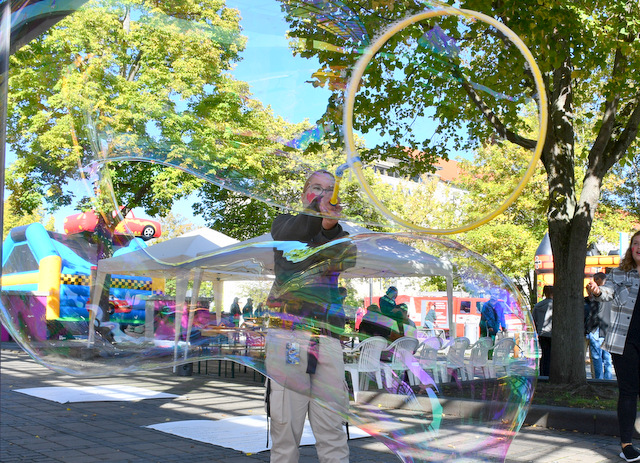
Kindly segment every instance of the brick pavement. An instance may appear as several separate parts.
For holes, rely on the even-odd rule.
[[[247,455],[237,451],[174,436],[144,427],[169,420],[217,419],[263,413],[263,389],[261,381],[250,372],[238,372],[234,378],[217,375],[216,361],[210,361],[209,375],[176,376],[169,369],[103,378],[82,378],[66,376],[51,371],[37,364],[21,351],[4,348],[1,354],[0,373],[0,461],[4,463],[55,462],[75,463],[108,462],[164,463],[197,461],[243,463],[269,461],[269,452]],[[618,461],[618,441],[616,437],[555,430],[527,425],[520,432],[510,447],[506,462],[533,462],[592,463]],[[48,386],[86,386],[87,385],[125,384],[179,395],[177,399],[157,399],[134,402],[91,402],[62,404],[17,393],[13,389]],[[400,461],[386,447],[372,438],[350,440],[351,461],[355,463],[383,463]],[[314,446],[303,446],[300,462],[318,462]]]

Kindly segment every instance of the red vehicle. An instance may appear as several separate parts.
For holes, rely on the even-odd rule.
[[[118,223],[114,231],[117,235],[132,235],[141,237],[145,241],[150,239],[159,237],[161,234],[161,225],[159,222],[149,219],[136,218],[131,210],[129,211],[123,220]],[[95,211],[91,210],[89,211],[72,215],[65,218],[64,223],[64,230],[66,234],[74,234],[84,232],[94,232],[98,221],[98,217]]]
[[[125,300],[117,299],[112,295],[110,295],[109,300],[109,307],[107,312],[111,315],[115,313],[130,313],[132,310],[132,306]]]

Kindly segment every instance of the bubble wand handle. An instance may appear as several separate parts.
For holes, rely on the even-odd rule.
[[[349,168],[356,162],[360,162],[360,158],[356,158],[350,162],[342,164],[336,169],[335,176],[335,182],[333,192],[329,202],[333,206],[337,205],[339,200],[338,198],[340,182],[343,176],[345,171]]]

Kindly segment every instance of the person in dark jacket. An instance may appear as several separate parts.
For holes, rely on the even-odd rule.
[[[606,379],[608,380],[613,378],[613,368],[611,354],[601,347],[605,339],[608,325],[608,315],[609,311],[606,302],[598,301],[590,294],[585,297],[585,335],[589,344],[589,350],[593,375],[594,379]],[[598,272],[592,277],[598,286],[602,286],[606,281],[606,274],[602,272]]]
[[[242,314],[243,318],[249,318],[253,317],[253,303],[252,298],[248,298],[242,310]]]
[[[548,285],[543,288],[544,299],[536,304],[533,309],[532,314],[537,332],[539,337],[539,341],[541,350],[540,371],[540,376],[549,376],[550,371],[551,355],[552,329],[553,301],[553,286]]]
[[[381,314],[380,308],[377,305],[373,304],[367,307],[367,311],[360,323],[359,328],[359,332],[368,336],[380,336],[386,339],[390,338],[391,328],[394,321],[388,317]]]
[[[241,310],[239,304],[239,298],[235,297],[232,304],[230,308],[230,313],[236,327],[237,326],[239,325],[239,319],[241,314]]]
[[[274,219],[271,229],[272,238],[277,241],[295,241],[303,243],[294,257],[289,249],[286,255],[283,250],[274,250],[274,263],[275,279],[268,301],[273,317],[281,317],[281,327],[273,329],[271,321],[266,344],[267,391],[271,421],[270,430],[272,440],[271,463],[293,463],[299,460],[299,446],[305,419],[307,415],[316,440],[319,461],[348,463],[349,449],[341,415],[346,415],[348,408],[348,393],[345,386],[343,357],[339,336],[344,330],[345,318],[338,283],[339,274],[346,266],[355,264],[355,249],[348,242],[338,241],[347,235],[338,222],[342,209],[339,203],[332,206],[330,199],[336,179],[327,171],[316,171],[308,178],[304,186],[301,199],[305,210],[300,214],[281,214]],[[326,407],[314,399],[320,399],[331,406]]]

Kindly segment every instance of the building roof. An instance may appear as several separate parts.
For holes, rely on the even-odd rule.
[[[439,159],[436,165],[436,173],[442,181],[449,182],[453,182],[457,179],[460,174],[459,165],[458,161],[450,160]]]

